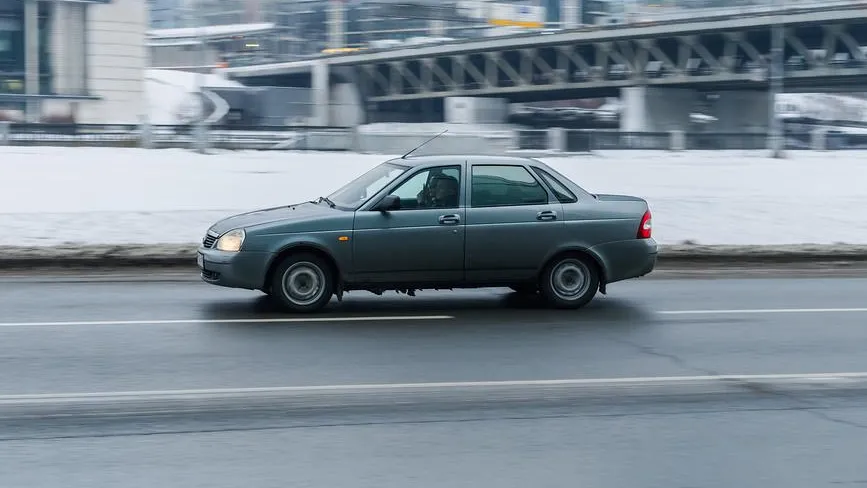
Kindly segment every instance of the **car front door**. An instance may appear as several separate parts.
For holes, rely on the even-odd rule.
[[[465,209],[464,204],[464,163],[419,169],[397,184],[386,194],[400,197],[401,204],[399,209],[384,212],[377,210],[360,210],[356,212],[353,236],[353,281],[363,283],[454,283],[463,280],[464,268]],[[423,196],[433,183],[442,184],[444,189],[440,199],[434,201]]]
[[[474,282],[519,281],[532,278],[553,249],[564,237],[565,228],[562,205],[556,199],[552,199],[544,186],[523,165],[505,164],[479,164],[471,166],[466,224],[466,280]]]

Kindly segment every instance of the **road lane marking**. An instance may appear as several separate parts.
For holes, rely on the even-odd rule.
[[[811,373],[677,376],[588,378],[568,379],[446,382],[320,385],[300,386],[235,388],[167,390],[71,393],[21,394],[0,395],[0,404],[18,401],[51,401],[88,399],[135,398],[164,396],[214,396],[287,393],[348,392],[363,390],[395,391],[400,390],[426,390],[473,389],[503,387],[526,387],[613,386],[624,384],[636,385],[723,382],[752,382],[815,381],[840,381],[867,380],[867,372],[839,372],[837,373]]]
[[[119,320],[85,321],[41,322],[14,322],[0,323],[0,328],[29,327],[56,327],[123,325],[151,325],[206,324],[246,324],[290,323],[327,322],[395,321],[444,320],[454,319],[454,316],[444,315],[419,315],[415,316],[350,316],[338,317],[334,316],[324,317],[261,318],[237,319],[188,319],[166,320]]]
[[[729,314],[779,314],[818,313],[863,313],[867,312],[867,308],[800,308],[798,309],[729,309],[707,310],[670,310],[656,312],[665,315],[706,315]]]

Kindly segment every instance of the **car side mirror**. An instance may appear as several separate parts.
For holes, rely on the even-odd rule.
[[[399,210],[401,206],[400,197],[396,195],[387,195],[378,203],[375,209],[381,212],[387,212],[393,210]]]

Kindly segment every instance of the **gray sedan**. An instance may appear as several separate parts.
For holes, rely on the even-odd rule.
[[[543,162],[529,158],[490,156],[426,156],[393,159],[378,165],[326,197],[307,202],[244,213],[217,222],[208,231],[198,251],[198,263],[203,281],[220,286],[264,291],[291,312],[312,312],[322,309],[335,295],[339,301],[349,291],[364,290],[379,294],[391,290],[412,294],[417,290],[489,287],[509,287],[520,293],[539,294],[554,308],[579,308],[590,302],[598,291],[605,293],[608,284],[649,274],[656,264],[657,244],[651,236],[652,219],[647,202],[635,196],[591,194]]]

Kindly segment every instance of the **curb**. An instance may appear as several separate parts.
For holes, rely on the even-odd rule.
[[[198,243],[188,244],[121,245],[99,245],[43,247],[0,247],[0,270],[72,269],[141,268],[195,268],[195,253]],[[795,267],[823,265],[844,266],[856,264],[867,264],[867,245],[821,245],[806,244],[773,246],[753,245],[746,246],[710,245],[660,245],[658,268],[677,268],[748,265],[753,267],[786,265]]]

